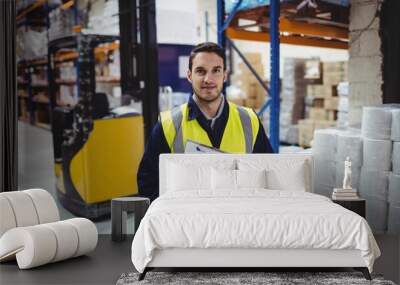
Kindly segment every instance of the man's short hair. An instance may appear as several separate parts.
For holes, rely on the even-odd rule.
[[[192,68],[193,60],[197,53],[204,52],[214,53],[216,54],[223,59],[223,67],[225,71],[226,69],[226,63],[225,50],[217,44],[212,42],[205,42],[197,45],[193,48],[190,54],[189,61],[189,69],[191,72]]]

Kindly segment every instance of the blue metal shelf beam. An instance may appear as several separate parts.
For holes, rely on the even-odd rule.
[[[280,4],[279,0],[271,0],[270,3],[270,39],[271,37],[270,46],[270,55],[271,71],[270,75],[271,99],[270,131],[270,138],[271,146],[277,154],[279,151],[279,125],[280,107],[279,64],[280,59],[279,48],[279,24]]]

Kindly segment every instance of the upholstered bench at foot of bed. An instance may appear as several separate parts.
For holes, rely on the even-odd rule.
[[[77,256],[83,255],[93,250],[97,246],[98,235],[96,227],[91,221],[83,218],[76,218],[67,220],[31,226],[14,228],[7,231],[0,239],[0,262],[9,260],[16,259],[20,269],[27,269]]]

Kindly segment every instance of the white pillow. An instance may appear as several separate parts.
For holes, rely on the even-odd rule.
[[[199,189],[210,189],[211,185],[210,176],[210,167],[203,167],[191,165],[192,166],[183,165],[170,162],[168,165],[168,170],[169,176],[167,180],[167,191],[181,191]]]
[[[238,189],[243,188],[267,188],[268,184],[267,183],[267,173],[266,169],[262,169],[264,170],[236,170],[237,186]]]
[[[236,170],[226,169],[217,169],[213,167],[211,170],[211,189],[214,190],[236,190]]]
[[[256,171],[262,169],[267,169],[267,189],[278,190],[303,191],[310,191],[310,183],[308,178],[310,174],[309,160],[300,159],[281,159],[277,157],[273,159],[263,160],[237,160],[238,170],[249,170]]]

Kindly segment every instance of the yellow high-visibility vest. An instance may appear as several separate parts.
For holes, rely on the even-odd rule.
[[[253,110],[228,102],[229,106],[229,113],[227,122],[219,149],[224,152],[231,153],[252,153],[259,127],[259,121]],[[160,113],[160,119],[165,136],[172,153],[183,153],[187,140],[190,140],[208,146],[212,147],[212,144],[205,130],[200,125],[196,119],[192,120],[188,120],[189,110],[187,103],[170,110]]]

